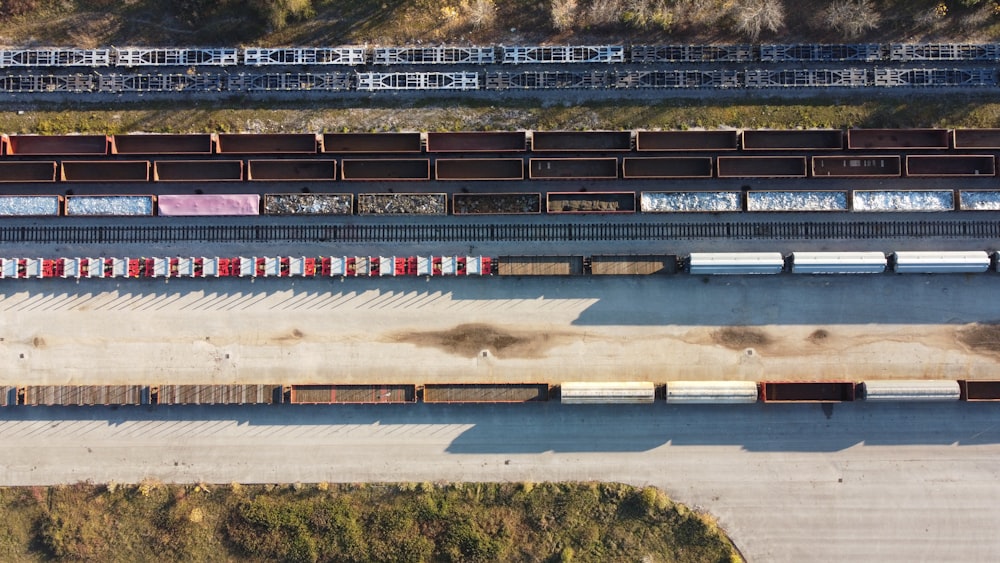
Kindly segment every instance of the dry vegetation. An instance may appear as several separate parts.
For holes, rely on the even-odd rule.
[[[270,45],[375,43],[388,44],[428,43],[641,42],[738,42],[752,40],[791,42],[898,41],[988,41],[1000,38],[1000,0],[713,0],[178,0],[170,3],[153,0],[1,0],[0,5],[0,44],[103,45],[226,45],[247,44]]]
[[[413,562],[569,561],[729,562],[742,560],[712,519],[672,502],[660,490],[615,484],[511,484],[401,485],[183,486],[147,483],[136,486],[86,485],[0,489],[0,558],[4,561],[37,561],[53,559],[77,561],[166,561]]]

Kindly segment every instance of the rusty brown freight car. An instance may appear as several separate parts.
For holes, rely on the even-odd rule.
[[[53,161],[41,162],[0,162],[0,182],[4,183],[11,182],[52,182],[56,181],[57,169],[57,163]]]
[[[1000,149],[1000,129],[957,129],[953,131],[953,146],[957,149]]]
[[[813,156],[812,161],[812,173],[814,177],[900,177],[902,172],[901,157],[894,155],[886,156],[870,155],[860,156]]]
[[[1000,381],[994,380],[959,380],[959,384],[961,392],[961,399],[966,401],[975,402],[993,402],[1000,401]]]
[[[584,271],[584,261],[582,256],[500,256],[497,260],[497,271],[500,276],[553,276],[582,275]]]
[[[995,158],[991,155],[906,155],[906,176],[921,177],[968,176],[995,176],[996,172]]]
[[[108,155],[108,137],[104,135],[12,135],[8,137],[7,152],[11,155],[77,156],[86,155]]]
[[[591,274],[596,275],[659,275],[676,273],[678,264],[677,257],[673,255],[595,255],[591,257]]]
[[[855,399],[856,386],[854,382],[841,381],[837,382],[760,382],[761,400],[765,402],[787,402],[832,403],[852,401]]]
[[[638,151],[729,151],[738,149],[738,130],[726,130],[724,131],[638,131],[636,138],[636,147]]]
[[[782,177],[805,177],[807,173],[807,159],[803,156],[772,156],[750,157],[721,156],[717,158],[718,170],[718,177],[723,178],[750,178],[757,177],[761,178]]]
[[[421,135],[417,133],[329,133],[322,136],[322,151],[327,153],[421,153]]]
[[[336,180],[336,160],[305,160],[301,159],[263,160],[251,159],[248,163],[247,179],[253,181],[331,181]]]
[[[243,162],[239,160],[159,160],[154,162],[154,180],[167,182],[180,181],[196,182],[219,181],[240,181],[243,177]]]
[[[549,396],[549,384],[519,383],[501,383],[499,384],[428,384],[424,386],[423,395],[423,402],[428,403],[518,403],[547,401]]]
[[[421,181],[430,179],[430,161],[426,159],[394,159],[364,160],[344,159],[341,164],[341,174],[343,180],[361,180],[366,181],[389,180],[398,180]]]
[[[562,131],[537,131],[532,133],[532,150],[537,152],[554,151],[626,151],[631,150],[631,133],[627,131],[620,132],[610,131],[592,131],[584,132]]]
[[[438,159],[435,163],[435,175],[438,180],[522,180],[524,176],[524,160],[517,158],[485,159],[472,158],[468,159]]]
[[[526,132],[429,132],[427,136],[427,152],[510,152],[526,150]]]
[[[453,197],[453,214],[458,215],[522,214],[536,214],[541,213],[541,193],[455,193]]]
[[[282,389],[280,385],[272,385],[250,384],[246,385],[235,384],[231,385],[163,385],[151,388],[151,402],[162,405],[201,404],[270,404],[281,401],[281,395]]]
[[[847,133],[848,149],[949,149],[949,132],[945,129],[849,129]]]
[[[595,158],[591,159],[577,158],[531,158],[529,162],[529,179],[614,179],[618,177],[618,162],[616,158]]]
[[[293,404],[366,404],[409,403],[416,402],[416,392],[415,385],[397,384],[345,385],[319,384],[317,385],[291,385],[289,393],[289,402]]]
[[[593,213],[634,213],[636,209],[636,197],[634,192],[548,192],[547,197],[547,212],[554,214]]]
[[[840,130],[745,130],[742,134],[742,145],[745,150],[842,150],[844,133]]]
[[[711,157],[652,157],[648,158],[623,158],[623,178],[629,179],[634,178],[711,178],[713,174],[713,163]]]
[[[217,142],[219,154],[315,154],[317,150],[317,138],[315,134],[219,134]]]
[[[147,182],[149,179],[150,161],[65,161],[61,162],[61,172],[60,177],[62,181],[73,182]]]
[[[156,155],[187,154],[213,154],[214,144],[213,136],[209,134],[152,134],[150,135],[114,135],[111,142],[112,154]]]

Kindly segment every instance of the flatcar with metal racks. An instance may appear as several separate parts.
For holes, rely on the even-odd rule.
[[[867,43],[854,44],[613,45],[553,45],[477,46],[455,45],[423,46],[368,46],[362,45],[274,47],[105,47],[90,49],[63,47],[0,47],[0,68],[107,67],[218,66],[341,66],[472,65],[664,63],[839,62],[1000,61],[1000,43]]]

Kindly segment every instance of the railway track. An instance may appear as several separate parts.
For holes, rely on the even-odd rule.
[[[317,242],[372,243],[489,242],[548,242],[713,239],[744,240],[765,240],[947,238],[987,239],[1000,237],[1000,222],[976,220],[938,220],[916,221],[859,220],[838,222],[781,221],[746,222],[720,221],[685,223],[629,223],[617,224],[591,223],[436,225],[328,225],[160,226],[138,225],[94,226],[29,226],[0,228],[0,243],[104,244],[112,243],[227,242]]]

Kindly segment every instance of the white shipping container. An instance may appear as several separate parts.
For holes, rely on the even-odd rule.
[[[884,380],[880,381],[863,381],[863,396],[866,401],[958,401],[961,395],[959,383],[953,380]]]
[[[689,257],[689,270],[691,274],[735,275],[750,274],[778,274],[784,269],[784,259],[781,253],[748,253],[691,253]]]
[[[792,272],[800,274],[853,274],[880,273],[884,272],[887,264],[887,257],[881,252],[793,252],[793,261]]]
[[[672,381],[666,383],[666,402],[674,404],[736,404],[755,403],[758,399],[758,390],[756,382],[750,381]]]
[[[619,404],[652,403],[655,398],[655,385],[651,382],[565,382],[560,385],[560,392],[561,402],[567,404]]]
[[[417,275],[429,276],[431,275],[432,261],[430,257],[417,256]]]
[[[978,273],[988,271],[990,264],[990,256],[984,251],[896,251],[894,255],[895,269],[896,273]]]

